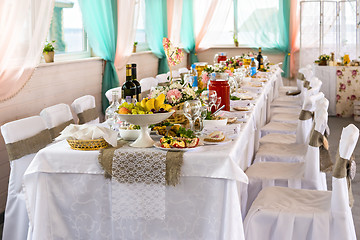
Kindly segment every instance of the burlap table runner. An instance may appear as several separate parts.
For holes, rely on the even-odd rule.
[[[340,157],[339,151],[338,151],[336,156],[336,160],[335,165],[333,172],[333,177],[338,178],[342,178],[346,177],[347,181],[348,191],[349,203],[350,207],[352,207],[354,202],[354,198],[352,192],[351,181],[354,179],[356,171],[356,164],[353,155],[350,160],[346,159]]]
[[[181,169],[183,162],[183,152],[177,152],[167,151],[166,154],[166,158],[165,162],[166,166],[166,170],[165,177],[166,185],[170,185],[175,186],[179,183],[180,179]],[[114,157],[114,152],[116,149],[124,147],[127,143],[124,141],[118,141],[118,148],[111,147],[106,149],[101,149],[98,159],[100,164],[105,171],[104,176],[107,178],[111,178],[113,174],[112,173],[112,165]],[[152,151],[158,152],[162,150],[154,150]]]

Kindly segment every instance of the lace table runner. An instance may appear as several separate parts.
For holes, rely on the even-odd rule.
[[[163,151],[157,151],[153,149],[121,148],[114,151],[114,155],[112,165],[112,213],[114,220],[123,218],[165,219],[165,190],[166,158],[167,153]]]

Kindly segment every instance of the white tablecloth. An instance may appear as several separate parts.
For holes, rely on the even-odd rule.
[[[243,171],[251,164],[254,154],[258,146],[259,130],[266,122],[267,110],[275,93],[274,88],[275,84],[279,84],[279,74],[275,73],[271,77],[255,100],[255,105],[246,122],[239,124],[241,130],[231,143],[220,145],[203,146],[185,153],[181,181],[176,187],[166,186],[166,216],[165,221],[157,220],[131,219],[115,221],[111,220],[111,186],[110,181],[105,179],[97,159],[99,151],[76,151],[71,149],[64,140],[39,151],[24,175],[24,188],[30,223],[29,238],[38,240],[45,239],[244,239],[240,206],[240,194],[242,190],[242,182],[246,182],[247,178]],[[234,116],[241,116],[243,112],[230,112]]]
[[[320,91],[324,93],[325,97],[329,100],[329,110],[328,108],[329,115],[335,116],[336,114],[336,94],[337,90],[336,88],[337,82],[336,67],[328,66],[319,66],[315,63],[313,66],[314,77],[315,76],[320,80],[322,81],[322,85]]]

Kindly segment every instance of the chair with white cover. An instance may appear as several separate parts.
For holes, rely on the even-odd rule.
[[[99,115],[96,109],[95,97],[90,95],[85,95],[74,100],[71,106],[73,110],[77,115],[79,120],[79,124],[85,124],[83,123],[94,124],[99,123]]]
[[[178,70],[179,74],[186,73],[187,73],[190,71],[186,68],[179,68]]]
[[[254,163],[259,162],[303,162],[307,148],[307,145],[309,141],[309,136],[311,129],[310,125],[304,129],[308,129],[309,132],[304,135],[299,135],[299,140],[300,144],[294,143],[290,144],[276,143],[269,143],[261,144],[255,156]],[[323,112],[326,112],[325,117],[328,117],[327,111],[329,102],[325,97],[322,97],[317,105],[315,112],[315,118],[319,114],[323,114]],[[312,122],[305,122],[308,123]]]
[[[122,91],[121,87],[115,87],[117,88],[113,88],[106,91],[105,95],[109,102],[110,104],[112,101],[112,92],[115,91],[113,90],[118,91],[118,96],[120,100],[121,98],[121,89]]]
[[[341,239],[352,240],[356,239],[356,235],[350,206],[351,204],[351,192],[348,188],[348,181],[350,184],[352,175],[354,169],[347,169],[352,165],[350,159],[356,145],[359,135],[359,130],[352,124],[343,129],[339,146],[339,153],[334,167],[332,181],[332,192],[328,191],[309,190],[278,187],[268,187],[263,189],[253,203],[245,219],[244,224],[245,238],[253,240],[277,240],[282,239],[303,240],[337,240]]]
[[[289,118],[288,114],[294,115],[293,114],[285,112],[286,114],[283,113],[279,118],[280,119],[284,119],[286,120],[278,121],[271,121],[267,124],[262,127],[261,130],[261,135],[262,137],[268,134],[273,133],[291,134],[295,134],[297,126],[297,124],[293,122],[289,122],[285,121],[292,117],[290,116]],[[316,85],[313,86],[315,87],[308,92],[310,93],[306,93],[307,96],[317,94],[320,90],[322,84],[323,83],[319,80]],[[287,108],[290,109],[292,108]]]
[[[152,77],[147,77],[149,78],[144,78],[140,80],[140,83],[142,91],[142,98],[147,97],[149,94],[151,89],[156,87],[158,84],[158,82],[156,78]]]
[[[54,139],[59,136],[61,131],[66,127],[71,124],[74,123],[73,115],[72,115],[70,107],[66,104],[62,103],[48,107],[44,109],[40,112],[40,116],[44,121],[46,125],[50,132],[52,138]]]
[[[304,162],[291,163],[283,162],[258,162],[250,166],[245,172],[249,178],[248,191],[241,197],[247,202],[241,205],[247,209],[243,212],[246,213],[249,208],[258,194],[264,187],[273,186],[279,186],[295,188],[319,190],[327,191],[326,177],[325,172],[331,171],[332,163],[326,148],[328,147],[325,139],[324,133],[327,126],[327,112],[325,108],[317,113],[315,120],[315,127],[311,134],[309,143],[307,146]],[[322,151],[320,155],[320,147]]]
[[[303,105],[303,109],[301,113],[297,117],[297,123],[296,134],[278,133],[275,132],[267,134],[259,139],[260,144],[268,143],[272,143],[293,144],[291,143],[305,144],[309,134],[313,125],[313,119],[315,110],[317,105],[322,98],[324,98],[324,94],[320,92],[314,95],[308,95]],[[295,123],[294,121],[289,123]],[[288,117],[289,119],[292,117]],[[288,115],[291,116],[291,114]]]
[[[7,200],[5,212],[5,220],[3,230],[3,239],[20,240],[26,239],[27,237],[29,222],[24,195],[22,187],[23,175],[37,152],[53,141],[52,140],[50,133],[43,120],[40,116],[34,116],[7,123],[1,126],[1,130],[9,157],[11,170],[10,171],[9,183]]]
[[[168,76],[165,72],[164,74],[160,74],[156,76],[156,80],[157,80],[159,85],[162,84],[169,82],[167,78]]]

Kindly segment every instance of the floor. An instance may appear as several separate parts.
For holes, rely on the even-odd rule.
[[[329,126],[331,132],[329,138],[329,142],[331,155],[334,161],[336,151],[337,151],[342,129],[344,127],[351,123],[356,125],[360,130],[360,123],[355,122],[352,118],[343,118],[329,117]],[[353,193],[355,201],[354,205],[352,209],[355,226],[358,240],[360,237],[360,145],[359,141],[356,147],[354,152],[357,165],[359,166],[357,169],[357,174],[352,182]],[[327,175],[328,185],[328,189],[331,190],[331,174]],[[2,232],[3,226],[2,221],[0,221],[0,240],[2,239]]]
[[[356,162],[358,167],[357,168],[355,179],[352,182],[353,195],[355,200],[354,205],[352,209],[353,217],[354,222],[357,236],[358,239],[360,239],[360,141],[358,141],[357,145],[354,152]],[[349,124],[355,124],[360,130],[360,123],[356,122],[351,118],[343,118],[329,117],[329,124],[330,130],[329,143],[331,156],[334,161],[337,150],[341,134],[342,128],[347,126]],[[327,179],[328,185],[328,189],[331,190],[331,174],[328,174]]]

